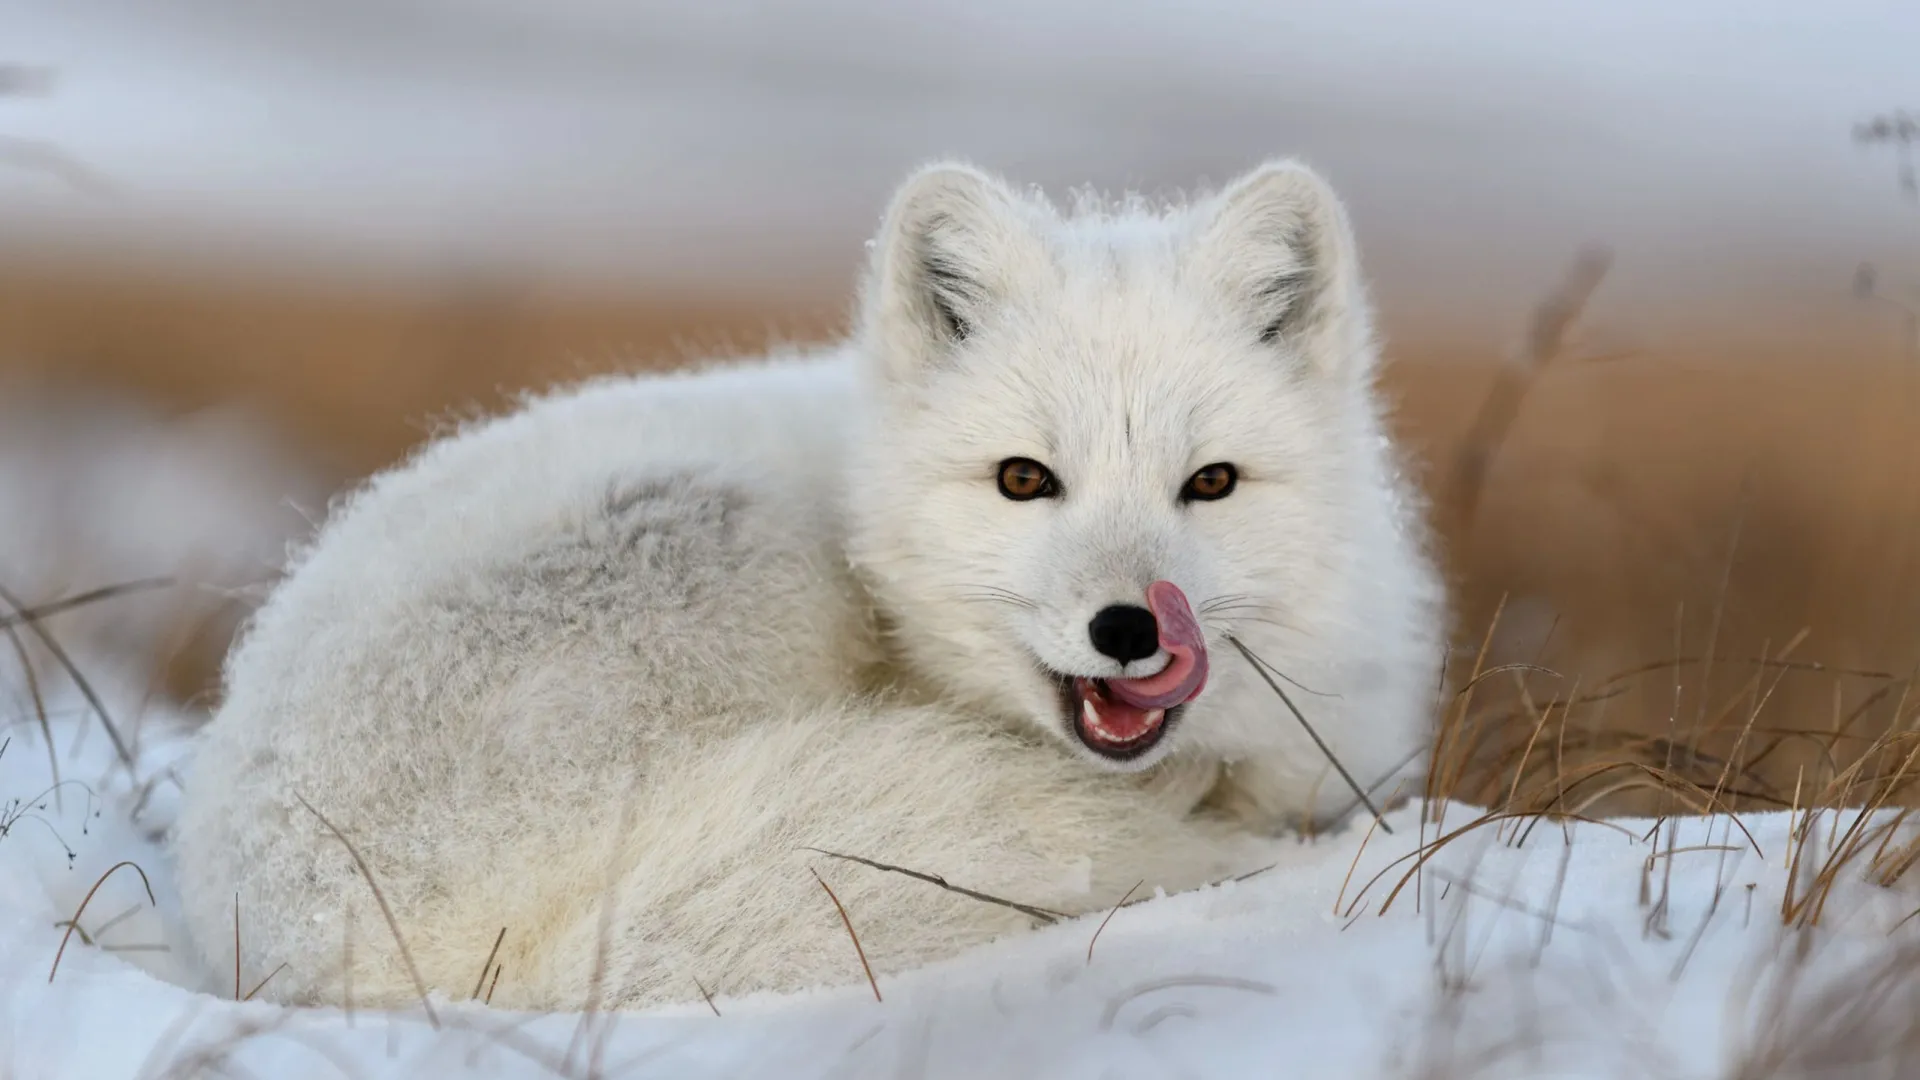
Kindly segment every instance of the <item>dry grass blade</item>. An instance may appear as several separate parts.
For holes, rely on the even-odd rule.
[[[1493,676],[1504,673],[1536,673],[1549,675],[1559,679],[1563,677],[1561,673],[1551,668],[1532,663],[1517,662],[1494,666],[1477,672],[1467,683],[1454,692],[1456,698],[1466,695],[1481,682]]]
[[[500,930],[483,964],[474,988],[470,995],[470,1000],[477,1000],[483,992],[488,974],[492,970],[500,948],[508,928],[503,926]]]
[[[1234,636],[1230,634],[1224,638],[1234,646],[1287,707],[1323,754],[1369,812],[1384,833],[1392,835],[1393,831],[1384,821],[1380,812],[1370,798],[1367,792],[1348,771],[1280,686],[1268,673],[1262,661]]]
[[[1132,898],[1133,894],[1145,884],[1145,879],[1141,879],[1123,895],[1120,901],[1116,903],[1099,925],[1089,941],[1086,958],[1087,965],[1091,965],[1095,946],[1101,934],[1112,919],[1122,907],[1126,906],[1128,900]]]
[[[251,988],[240,1000],[245,1001],[250,1001],[275,977],[289,966],[286,962],[282,962]]]
[[[832,901],[854,946],[877,1003],[883,1001],[874,973],[851,921],[849,914],[837,895],[818,873],[810,868],[811,872]]]
[[[91,684],[59,643],[37,620],[24,619],[23,624],[29,628],[65,670],[87,702],[97,715],[110,740],[121,763],[131,773],[134,769],[134,758],[108,711]],[[16,616],[24,616],[28,609],[16,596],[4,587],[0,587],[0,597],[13,611]]]
[[[348,837],[323,814],[298,793],[294,793],[294,798],[341,842],[366,881],[381,911],[409,973],[426,1015],[436,1031],[441,1028],[440,1019],[430,1000],[425,984],[388,902],[361,854]]]
[[[1347,890],[1350,886],[1353,875],[1370,842],[1379,823],[1378,818],[1369,827],[1349,864],[1333,907],[1333,914],[1338,916]]]
[[[1385,899],[1378,912],[1383,917],[1410,880],[1442,849],[1461,837],[1487,825],[1496,825],[1509,820],[1540,817],[1539,813],[1512,813],[1489,811],[1477,818],[1429,841],[1414,850],[1391,861],[1364,884],[1343,914],[1352,915],[1369,891],[1397,866],[1412,860],[1414,865],[1406,871]],[[1631,838],[1632,834],[1614,822],[1568,814],[1563,816],[1571,820],[1616,830]]]
[[[715,1017],[721,1016],[713,995],[704,984],[697,978],[692,978],[704,1001]]]
[[[34,713],[45,743],[57,813],[64,813],[64,798],[59,766],[59,757],[45,703],[35,668],[14,626],[8,623],[4,628],[19,665],[34,709]]]
[[[982,902],[1012,909],[1049,924],[1069,918],[1067,914],[1003,898],[952,884],[940,876],[862,857],[811,847],[802,847],[801,849],[844,861],[852,862],[885,872],[898,874],[931,884],[948,891]]]
[[[1465,740],[1461,728],[1466,727],[1476,682],[1486,666],[1486,661],[1507,602],[1504,592],[1484,632],[1466,687],[1440,716],[1423,788],[1423,804],[1418,826],[1420,838],[1424,838],[1427,825],[1431,823],[1438,830],[1444,828],[1445,807],[1459,789],[1461,770],[1465,769],[1470,748],[1458,749]],[[1450,752],[1460,760],[1457,768],[1449,770],[1444,766]],[[1446,666],[1443,661],[1441,673],[1444,681]]]
[[[614,927],[616,902],[622,862],[618,856],[620,839],[631,835],[636,807],[633,789],[629,789],[621,802],[619,825],[609,850],[597,922],[595,950],[586,1006],[580,1015],[563,1061],[563,1071],[571,1077],[575,1055],[597,1023],[606,987]],[[605,1037],[612,1030],[610,1024],[601,1028],[601,1036],[594,1039],[588,1065],[589,1075],[597,1075]]]
[[[1421,757],[1429,752],[1429,747],[1420,744],[1410,753],[1404,756],[1372,783],[1365,788],[1366,793],[1371,796],[1378,793],[1383,786],[1398,776]],[[1338,819],[1344,819],[1357,809],[1361,808],[1362,803],[1357,799],[1344,805],[1334,817]],[[1404,779],[1401,784],[1397,785],[1386,801],[1391,805],[1405,787]]]
[[[1789,876],[1787,897],[1783,900],[1783,916],[1786,921],[1808,927],[1818,925],[1827,900],[1839,878],[1840,871],[1877,842],[1881,849],[1912,813],[1911,809],[1902,809],[1891,819],[1869,828],[1868,823],[1884,807],[1891,796],[1899,787],[1920,754],[1920,740],[1915,740],[1915,746],[1904,758],[1893,776],[1878,785],[1879,790],[1864,803],[1844,833],[1832,839],[1827,859],[1815,870],[1807,893],[1796,898],[1794,894],[1795,875]],[[1802,824],[1796,859],[1804,847],[1817,813],[1811,809]],[[1832,812],[1836,828],[1841,812],[1836,804]],[[1887,736],[1888,746],[1899,741],[1899,734]],[[1850,779],[1843,790],[1852,790]]]
[[[1669,658],[1640,665],[1617,673],[1607,679],[1606,683],[1622,681],[1648,674],[1665,672],[1676,667],[1717,664],[1740,664],[1787,671],[1840,675],[1863,679],[1894,680],[1901,677],[1889,672],[1829,664],[1813,661],[1793,661],[1764,657],[1713,655],[1700,655]]]
[[[173,577],[151,577],[105,586],[76,594],[0,617],[0,629],[47,619],[55,615],[121,596],[171,587],[177,583]]]
[[[1568,771],[1574,785],[1617,771],[1637,772],[1652,780],[1663,793],[1694,796],[1698,800],[1699,812],[1714,812],[1726,814],[1734,826],[1738,828],[1758,856],[1764,861],[1765,856],[1753,835],[1734,813],[1734,809],[1702,787],[1669,770],[1656,766],[1628,760],[1599,763]],[[1558,810],[1558,795],[1554,800],[1529,815],[1541,815]]]
[[[1541,711],[1522,751],[1519,763],[1514,771],[1513,780],[1509,788],[1505,809],[1511,811],[1515,806],[1521,779],[1525,775],[1527,764],[1540,734],[1544,729],[1553,712],[1553,706],[1550,705]],[[1577,681],[1574,690],[1574,697],[1578,692]]]
[[[79,920],[94,896],[108,878],[123,867],[130,867],[138,874],[151,905],[157,907],[157,900],[144,869],[130,860],[123,860],[110,867],[95,881],[70,919],[66,922],[66,929],[49,972],[48,984],[53,982],[65,950],[73,934],[78,928]]]

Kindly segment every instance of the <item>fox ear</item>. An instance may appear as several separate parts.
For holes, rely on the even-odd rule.
[[[1327,375],[1368,375],[1374,361],[1369,307],[1358,265],[1357,247],[1343,207],[1329,184],[1308,166],[1283,159],[1267,163],[1240,179],[1216,197],[1211,215],[1203,223],[1192,254],[1197,268],[1244,314],[1249,332],[1266,344],[1287,349],[1309,367]]]
[[[1045,249],[1031,225],[1034,211],[997,178],[963,164],[943,163],[922,169],[901,185],[886,213],[870,267],[862,319],[866,338],[888,379],[908,380],[946,361],[1016,287],[1046,261]]]

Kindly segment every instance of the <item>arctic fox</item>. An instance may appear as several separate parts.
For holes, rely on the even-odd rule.
[[[1067,212],[965,165],[935,165],[908,178],[885,213],[850,340],[829,350],[665,376],[595,380],[439,440],[346,500],[253,620],[228,661],[225,699],[199,745],[175,839],[188,921],[212,971],[232,971],[237,930],[250,981],[285,963],[261,994],[296,1003],[403,1004],[422,990],[464,998],[483,975],[494,1005],[539,1009],[621,1007],[862,979],[830,885],[876,971],[899,971],[1032,924],[1033,916],[829,852],[912,871],[1048,913],[1107,909],[1132,888],[1186,890],[1253,867],[1284,828],[1344,815],[1357,801],[1240,647],[1306,688],[1291,694],[1355,780],[1383,797],[1422,770],[1445,607],[1416,504],[1398,472],[1374,387],[1376,352],[1353,236],[1332,190],[1306,166],[1275,161],[1220,191],[1170,205],[1084,197]]]

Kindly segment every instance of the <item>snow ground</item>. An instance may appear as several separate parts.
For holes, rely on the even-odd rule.
[[[1883,888],[1844,874],[1797,979],[1778,916],[1790,852],[1786,813],[1745,817],[1752,842],[1725,817],[1687,820],[1648,839],[1651,821],[1538,825],[1523,845],[1487,826],[1449,846],[1387,904],[1421,832],[1412,808],[1392,814],[1393,837],[1359,827],[1312,843],[1276,843],[1274,869],[1247,880],[1131,905],[1113,916],[1088,955],[1100,918],[1050,926],[881,983],[876,1003],[850,946],[846,985],[793,996],[716,997],[717,1018],[689,987],[690,1004],[616,1019],[519,1015],[446,999],[436,1002],[437,1032],[420,1010],[378,1015],[236,1003],[226,975],[196,981],[172,918],[167,860],[152,838],[171,808],[165,770],[186,744],[164,736],[179,714],[149,715],[136,784],[70,692],[50,700],[50,721],[65,778],[64,803],[47,793],[49,760],[37,722],[14,722],[0,769],[7,821],[0,850],[0,1073],[25,1080],[212,1075],[272,1077],[788,1076],[1046,1077],[1735,1076],[1735,1064],[1769,1038],[1811,1053],[1823,1017],[1859,1025],[1844,1041],[1856,1050],[1912,1032],[1916,1002],[1903,986],[1838,1011],[1819,1004],[1818,991],[1912,948],[1911,926],[1897,949],[1887,935],[1917,902],[1909,887]],[[135,860],[153,882],[155,907],[127,868],[106,879],[79,922],[96,944],[73,938],[49,982],[66,920],[101,874],[121,860]],[[111,711],[135,698],[109,676],[98,689]],[[247,989],[267,975],[265,957],[241,973]],[[1446,807],[1449,829],[1473,820],[1470,807]],[[129,811],[143,787],[151,791],[135,822]]]

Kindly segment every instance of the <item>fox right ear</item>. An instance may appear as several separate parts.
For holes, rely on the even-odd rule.
[[[1370,377],[1374,353],[1371,343],[1370,312],[1359,270],[1357,246],[1341,202],[1326,179],[1304,164],[1285,159],[1269,162],[1240,179],[1217,198],[1195,253],[1199,266],[1245,314],[1249,331],[1265,344],[1286,346],[1313,368],[1330,375]]]
[[[864,336],[889,380],[908,380],[947,361],[1025,277],[1045,265],[1046,252],[1031,224],[1034,210],[997,179],[966,165],[947,163],[926,167],[905,181],[892,199],[875,246],[863,311]]]

